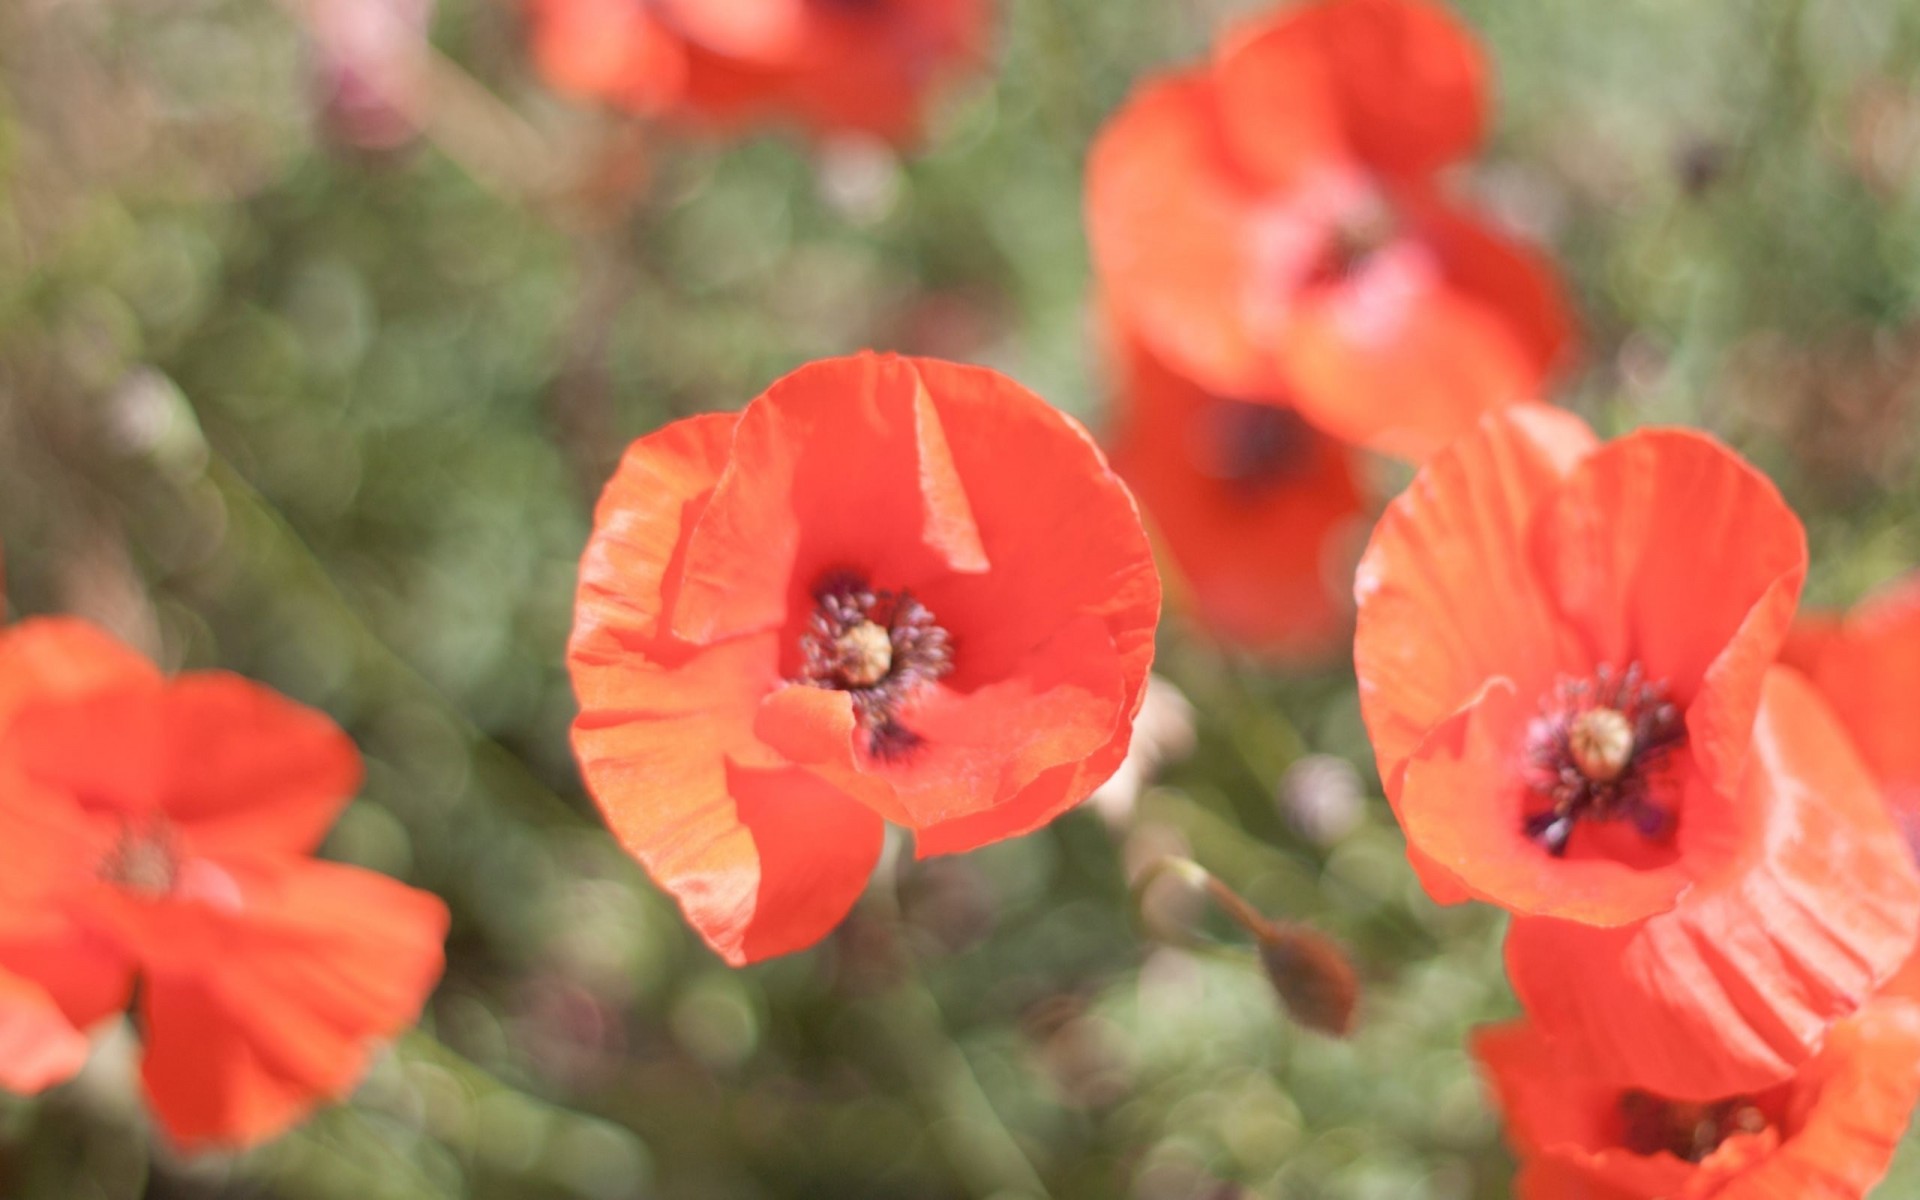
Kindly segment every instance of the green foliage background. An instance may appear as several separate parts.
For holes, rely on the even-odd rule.
[[[1377,794],[1348,828],[1313,826],[1283,804],[1287,768],[1308,752],[1350,759],[1377,792],[1346,667],[1282,677],[1220,656],[1171,618],[1161,663],[1199,710],[1199,744],[1117,825],[1080,811],[1040,834],[956,861],[891,858],[848,926],[816,951],[735,973],[703,949],[591,818],[564,741],[572,705],[560,659],[591,498],[625,442],[681,414],[738,405],[802,360],[874,345],[990,363],[1097,425],[1103,403],[1079,213],[1082,155],[1096,127],[1143,72],[1198,52],[1230,5],[1199,0],[1004,0],[996,73],[951,95],[917,157],[768,136],[737,144],[653,143],[645,191],[617,187],[621,132],[543,93],[522,59],[516,12],[494,0],[442,0],[435,45],[485,90],[404,154],[344,152],[317,128],[300,23],[265,0],[12,0],[0,5],[0,521],[11,613],[82,612],[178,667],[237,669],[333,713],[365,748],[369,781],[326,850],[442,893],[456,911],[447,976],[424,1017],[349,1104],[242,1158],[182,1160],[151,1134],[134,1098],[124,1030],[74,1085],[0,1107],[0,1194],[28,1199],[168,1197],[925,1200],[1504,1197],[1511,1168],[1462,1047],[1469,1027],[1510,1013],[1493,913],[1426,903]],[[1498,137],[1465,186],[1559,255],[1581,310],[1587,347],[1563,398],[1610,431],[1653,422],[1705,425],[1765,465],[1810,523],[1816,601],[1841,604],[1916,561],[1913,395],[1920,381],[1920,7],[1903,0],[1470,0],[1499,71]],[[1270,912],[1311,920],[1353,947],[1368,982],[1361,1034],[1343,1045],[1289,1027],[1246,950],[1200,955],[1159,945],[1135,930],[1127,866],[1166,849],[1189,852]],[[1906,1154],[1880,1196],[1917,1194],[1920,1156]]]

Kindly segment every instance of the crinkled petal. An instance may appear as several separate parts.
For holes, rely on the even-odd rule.
[[[787,625],[789,612],[810,610],[812,590],[831,572],[850,569],[893,589],[915,589],[926,580],[951,572],[981,573],[989,565],[948,450],[946,432],[913,360],[870,354],[808,364],[779,381],[742,413],[724,468],[688,539],[672,620],[675,635],[698,644]]]
[[[1672,912],[1623,928],[1595,928],[1547,919],[1517,919],[1507,938],[1507,966],[1516,992],[1531,1018],[1577,1066],[1593,1075],[1681,1098],[1712,1099],[1778,1084],[1817,1051],[1832,1023],[1855,1012],[1894,974],[1913,948],[1920,925],[1920,886],[1905,843],[1880,802],[1878,790],[1825,704],[1794,671],[1776,668],[1767,675],[1740,803],[1763,818],[1763,840],[1745,871],[1713,886],[1696,886]]]
[[[1711,778],[1737,785],[1763,680],[1788,631],[1808,563],[1802,526],[1770,481],[1721,444],[1703,434],[1678,430],[1643,430],[1610,443],[1584,461],[1555,496],[1535,528],[1534,554],[1561,610],[1587,641],[1592,661],[1620,668],[1638,662],[1686,708],[1689,746]]]
[[[857,895],[873,863],[838,871],[834,888],[796,905],[819,875],[877,846],[881,821],[849,800],[824,796],[812,780],[793,785],[795,804],[770,803],[782,766],[753,736],[756,708],[779,679],[775,635],[760,635],[702,649],[676,643],[664,620],[688,532],[725,466],[736,418],[716,415],[679,422],[634,444],[603,496],[583,563],[569,666],[581,707],[572,738],[587,786],[619,841],[680,904],[690,923],[720,955],[737,964],[807,944],[821,937]]]
[[[1843,619],[1802,616],[1782,652],[1782,660],[1802,669],[1834,709],[1895,806],[1920,832],[1920,685],[1920,576],[1916,573],[1877,593]]]
[[[1509,677],[1521,697],[1540,695],[1557,671],[1573,665],[1578,647],[1556,616],[1531,563],[1527,537],[1537,509],[1596,441],[1578,418],[1541,407],[1502,412],[1431,461],[1381,519],[1358,569],[1355,659],[1362,709],[1389,797],[1398,797],[1406,762],[1434,728],[1478,695],[1491,678]]]

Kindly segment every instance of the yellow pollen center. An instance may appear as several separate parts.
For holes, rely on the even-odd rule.
[[[1632,759],[1635,747],[1634,729],[1628,719],[1616,709],[1601,707],[1582,712],[1574,719],[1568,732],[1568,745],[1574,764],[1586,778],[1597,783],[1609,783],[1619,779]]]
[[[870,687],[885,679],[892,667],[892,640],[888,630],[872,621],[861,621],[842,634],[835,642],[841,679],[850,687]]]

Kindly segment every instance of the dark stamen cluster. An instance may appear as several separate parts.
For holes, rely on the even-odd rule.
[[[1308,280],[1309,285],[1335,285],[1352,279],[1374,255],[1398,239],[1401,231],[1397,217],[1384,201],[1376,196],[1369,196],[1358,202],[1335,223]]]
[[[1312,431],[1293,409],[1276,405],[1219,398],[1201,413],[1199,465],[1205,474],[1251,492],[1284,479],[1302,466],[1312,453]]]
[[[1526,785],[1539,802],[1525,818],[1525,833],[1557,857],[1564,854],[1579,820],[1628,821],[1646,838],[1662,837],[1672,829],[1674,815],[1655,801],[1652,784],[1653,769],[1686,737],[1682,714],[1670,700],[1665,683],[1649,682],[1637,663],[1619,672],[1602,665],[1590,680],[1562,679],[1527,729]]]
[[[901,757],[920,744],[921,738],[901,722],[903,710],[919,689],[947,675],[953,667],[949,634],[910,593],[875,590],[857,575],[836,572],[815,589],[816,606],[800,639],[802,682],[811,686],[849,691],[872,754],[885,760]]]
[[[1631,1090],[1621,1094],[1617,1107],[1625,1126],[1621,1143],[1635,1154],[1650,1155],[1664,1151],[1693,1164],[1703,1161],[1732,1136],[1764,1132],[1769,1123],[1765,1114],[1751,1098],[1738,1097],[1704,1104],[1670,1101],[1643,1091]]]
[[[169,824],[157,819],[137,825],[129,820],[101,862],[98,871],[103,880],[143,898],[156,899],[166,896],[174,890],[180,865],[180,851],[177,837]]]

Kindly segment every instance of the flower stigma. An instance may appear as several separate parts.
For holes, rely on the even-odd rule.
[[[129,821],[123,827],[119,836],[101,861],[98,872],[102,880],[143,899],[160,899],[172,893],[178,880],[181,858],[177,838],[165,822],[155,819],[140,827]]]

